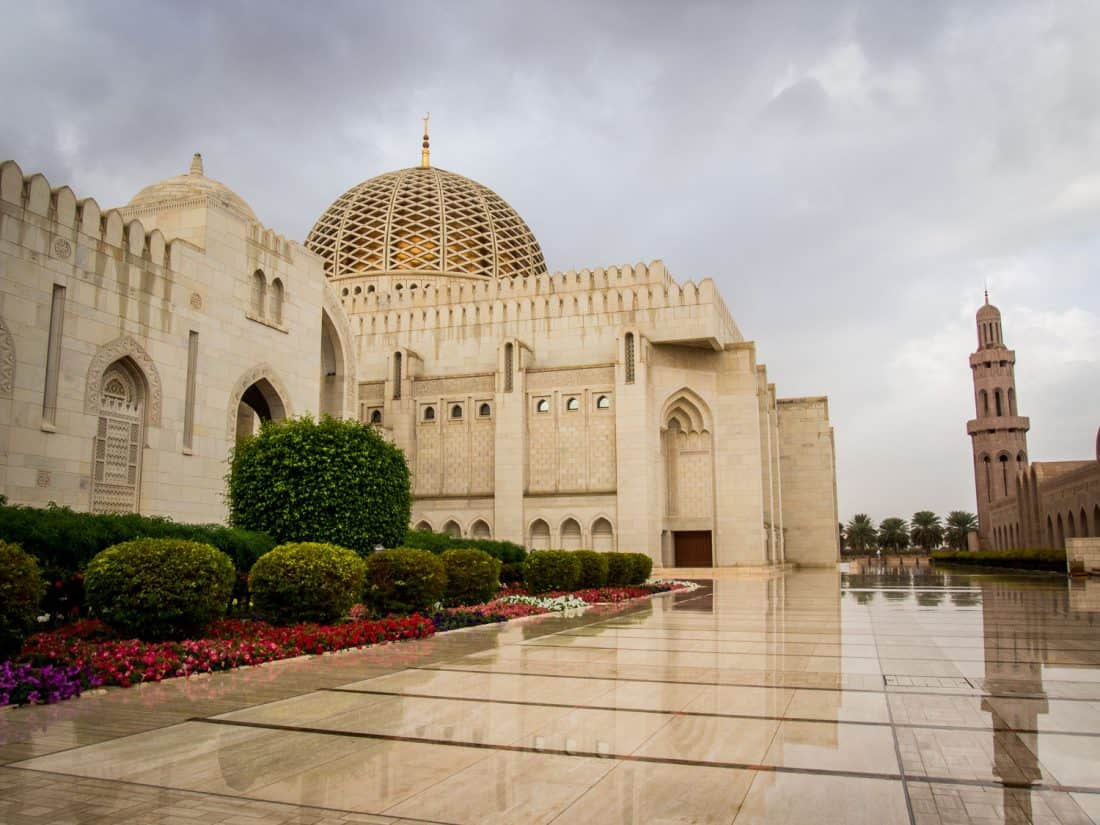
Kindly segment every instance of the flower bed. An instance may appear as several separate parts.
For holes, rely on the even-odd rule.
[[[154,643],[131,639],[112,639],[103,623],[91,620],[75,623],[57,631],[35,634],[24,645],[21,657],[34,665],[67,666],[89,674],[94,684],[128,686],[141,682],[156,682],[168,677],[205,673],[299,656],[404,639],[421,638],[432,635],[434,627],[429,619],[415,616],[368,621],[353,621],[337,625],[305,624],[279,628],[259,621],[229,619],[215,622],[204,639]]]
[[[348,622],[332,625],[303,624],[281,627],[254,620],[224,619],[213,623],[203,639],[166,642],[145,642],[134,639],[118,639],[107,625],[95,619],[78,620],[52,631],[35,634],[28,639],[19,658],[22,663],[0,662],[0,705],[50,703],[76,696],[89,687],[108,685],[127,687],[140,682],[158,682],[165,678],[213,672],[289,658],[406,639],[423,638],[439,632],[607,603],[617,604],[669,590],[696,589],[692,582],[652,582],[640,587],[607,587],[532,596],[517,588],[502,591],[503,595],[485,604],[439,609],[431,619],[419,616],[379,619],[366,619],[366,609],[359,605],[352,608]]]

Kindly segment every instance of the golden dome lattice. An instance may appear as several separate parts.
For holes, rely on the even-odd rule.
[[[547,270],[541,248],[526,223],[510,205],[487,187],[457,174],[434,167],[414,167],[377,176],[349,189],[322,214],[306,238],[306,247],[324,257],[326,275],[331,278],[402,273],[500,278],[544,274]]]

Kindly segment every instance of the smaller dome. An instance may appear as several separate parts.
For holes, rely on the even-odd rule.
[[[995,306],[989,303],[988,291],[985,292],[985,303],[979,309],[976,315],[977,321],[997,321],[1001,320],[1001,314],[999,309]]]
[[[190,170],[187,174],[175,176],[145,187],[128,202],[127,207],[146,207],[202,197],[214,198],[220,203],[248,220],[259,222],[256,216],[246,201],[220,181],[205,176],[201,154],[197,153],[193,155]]]

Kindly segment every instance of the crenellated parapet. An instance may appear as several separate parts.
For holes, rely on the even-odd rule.
[[[463,328],[464,333],[477,335],[480,329],[502,324],[584,316],[596,316],[652,310],[667,311],[671,319],[679,308],[705,307],[716,316],[724,338],[739,342],[741,335],[712,280],[677,282],[660,260],[649,263],[561,272],[512,279],[394,276],[339,280],[341,301],[357,330],[367,335]]]
[[[127,219],[119,209],[103,210],[93,198],[78,199],[69,186],[53,188],[42,173],[26,175],[13,160],[0,162],[0,206],[5,214],[20,220],[30,228],[37,230],[24,232],[16,240],[36,253],[85,265],[88,252],[107,254],[117,261],[147,267],[156,272],[171,269],[171,245],[159,229],[146,230],[141,221],[135,218]]]

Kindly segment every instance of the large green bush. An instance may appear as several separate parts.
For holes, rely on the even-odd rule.
[[[501,562],[481,550],[460,548],[444,551],[440,557],[446,572],[447,582],[445,593],[445,602],[453,606],[478,604],[491,600],[500,588],[500,580]]]
[[[366,582],[363,599],[380,615],[391,614],[426,613],[443,598],[447,583],[447,575],[442,561],[434,554],[425,550],[403,547],[371,553],[366,562]]]
[[[124,634],[147,640],[178,639],[198,633],[208,624],[224,615],[231,595],[235,576],[233,564],[228,556],[210,545],[178,539],[137,539],[110,547],[96,555],[88,565],[85,575],[87,602],[93,614]]]
[[[231,454],[228,488],[232,524],[240,527],[265,531],[281,542],[314,541],[349,547],[364,555],[377,545],[394,546],[404,538],[410,515],[409,471],[402,451],[384,439],[373,427],[348,420],[338,420],[325,416],[319,421],[306,417],[278,422],[266,421],[257,435],[238,444]]]
[[[590,550],[574,550],[574,555],[580,560],[581,572],[578,583],[578,588],[598,588],[607,585],[608,569],[608,562],[605,554]]]
[[[499,560],[504,564],[521,564],[526,556],[526,549],[520,545],[512,542],[487,539],[468,539],[451,537],[443,533],[410,529],[406,532],[404,546],[428,550],[435,553],[440,553],[450,549],[475,549],[480,550]]]
[[[38,565],[33,557],[16,544],[11,544],[0,540],[0,661],[17,654],[27,633],[34,627],[39,607],[46,585],[41,577]]]
[[[291,543],[278,546],[260,558],[253,567],[249,577],[249,586],[254,609],[266,619],[276,624],[307,622],[330,623],[344,616],[361,595],[365,579],[365,562],[355,551],[334,545],[321,543]]]
[[[935,551],[929,555],[936,564],[951,564],[1010,568],[1030,570],[1048,570],[1066,572],[1067,568],[1066,553],[1061,549],[1020,549],[1001,551],[992,550],[978,551],[954,550]]]
[[[628,553],[626,555],[630,561],[630,566],[629,577],[627,583],[630,585],[639,585],[644,584],[649,577],[652,571],[652,560],[647,554],[641,553]]]
[[[610,552],[605,553],[608,563],[608,570],[607,585],[620,587],[629,585],[634,575],[634,563],[629,554],[624,552]]]
[[[581,561],[574,552],[562,550],[544,550],[530,553],[524,564],[524,581],[529,592],[536,593],[559,590],[567,591],[576,589],[581,576]]]

